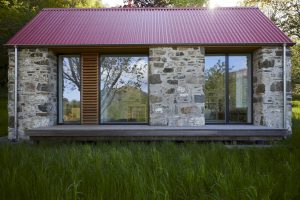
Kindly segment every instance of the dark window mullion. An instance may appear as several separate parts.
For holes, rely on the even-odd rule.
[[[225,123],[228,124],[229,122],[229,56],[227,53],[225,56]]]

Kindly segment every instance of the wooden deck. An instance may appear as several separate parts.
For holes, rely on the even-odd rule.
[[[275,141],[284,139],[288,134],[287,129],[277,129],[260,126],[248,125],[207,125],[200,127],[173,127],[159,126],[137,125],[58,125],[52,127],[38,128],[27,130],[26,133],[32,141],[39,141],[44,140],[48,141],[53,140],[82,141],[110,141],[115,140],[138,141],[161,141],[165,140],[170,141],[246,141],[250,142],[261,141]]]

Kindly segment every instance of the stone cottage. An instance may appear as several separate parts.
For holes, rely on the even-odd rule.
[[[9,139],[35,139],[61,137],[68,139],[97,139],[113,137],[123,138],[128,137],[138,139],[183,139],[200,140],[205,138],[223,140],[228,139],[241,140],[275,138],[285,138],[291,131],[291,102],[290,79],[291,64],[289,47],[293,45],[292,41],[257,8],[247,7],[209,9],[205,8],[119,8],[93,9],[44,9],[12,38],[7,43],[9,59],[8,85]]]

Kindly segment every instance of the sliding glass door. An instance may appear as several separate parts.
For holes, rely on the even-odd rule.
[[[80,124],[80,102],[81,97],[80,92],[81,83],[80,78],[80,56],[74,55],[75,56],[69,55],[61,55],[59,58],[59,102],[59,123],[70,124]]]
[[[249,55],[230,55],[228,58],[228,69],[229,73],[228,80],[228,113],[229,111],[228,121],[231,123],[250,123],[251,121],[251,80],[250,59],[251,59]]]
[[[251,56],[246,54],[244,55],[225,54],[223,55],[207,55],[205,59],[205,115],[206,123],[251,123],[252,119],[251,108]]]
[[[141,124],[148,123],[148,57],[142,56],[106,55],[108,56],[101,56],[100,63],[101,66],[100,71],[101,76],[100,81],[100,118],[102,124],[108,123],[129,124]]]
[[[225,56],[221,55],[216,55],[212,56],[206,56],[205,59],[205,118],[207,122],[214,123],[225,123],[225,74],[226,70],[225,65]]]

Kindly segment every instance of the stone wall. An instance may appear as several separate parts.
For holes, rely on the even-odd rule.
[[[17,106],[18,114],[18,128],[20,139],[29,139],[24,133],[25,130],[31,128],[49,126],[56,124],[57,103],[57,60],[55,55],[47,49],[20,49],[18,52],[18,108]],[[8,129],[9,139],[15,139],[14,130],[14,76],[15,58],[14,49],[9,49],[8,52],[9,59],[8,80],[8,103],[9,125]]]
[[[276,128],[283,128],[283,47],[264,47],[254,52],[253,57],[253,103],[254,125],[261,125]],[[291,108],[291,92],[290,88],[291,76],[291,66],[290,51],[291,50],[287,49],[287,65],[286,69],[287,75],[287,119],[286,124],[288,129],[291,130],[291,117],[292,113]]]
[[[205,124],[204,113],[204,91],[203,93],[205,79],[204,78],[204,48],[200,47],[157,47],[149,49],[149,62],[150,72],[149,76],[150,104],[150,125],[173,126],[200,126]]]

